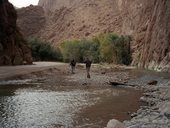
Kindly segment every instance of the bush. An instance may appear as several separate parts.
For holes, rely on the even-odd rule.
[[[28,39],[28,41],[27,41],[31,47],[32,49],[32,56],[35,62],[36,61],[62,61],[62,55],[59,48],[56,49],[54,48],[50,45],[49,44],[48,42],[44,42],[37,39]]]
[[[100,57],[102,62],[104,62],[113,63],[114,61],[113,62],[114,58],[114,51],[113,44],[114,40],[115,40],[120,37],[116,36],[118,35],[112,34],[102,34],[94,38],[97,38],[100,44],[100,50],[99,48],[100,52]]]
[[[129,65],[130,64],[132,60],[131,55],[130,46],[131,38],[127,36],[122,36],[115,40],[114,44],[113,42],[114,54],[115,58],[116,56],[115,61],[116,63],[121,64]]]
[[[112,33],[108,34],[102,34],[91,39],[72,40],[68,41],[64,41],[61,45],[61,49],[63,57],[63,59],[65,62],[69,62],[70,60],[74,58],[77,62],[83,62],[84,58],[88,57],[93,60],[94,63],[105,62],[110,63],[121,64],[125,64],[127,65],[131,63],[131,55],[130,46],[131,38],[128,36],[122,36],[120,37]]]
[[[124,64],[129,65],[132,61],[131,57],[130,44],[131,40],[130,36],[120,36],[120,37],[112,33],[108,34],[101,34],[92,38],[88,39],[86,38],[78,40],[71,40],[65,41],[61,43],[60,47],[56,49],[51,46],[50,46],[48,42],[44,42],[36,39],[29,39],[28,41],[32,48],[32,55],[35,61],[60,61],[69,62],[73,59],[74,59],[78,62],[83,62],[86,57],[90,58],[93,62],[94,63],[104,62],[118,64]]]
[[[75,60],[79,62],[83,62],[85,57],[90,57],[93,61],[97,63],[98,61],[99,63],[99,59],[98,56],[99,52],[98,50],[99,44],[86,39],[84,39],[80,40],[66,41],[62,43],[61,48],[62,53],[64,62],[68,62],[74,58]]]

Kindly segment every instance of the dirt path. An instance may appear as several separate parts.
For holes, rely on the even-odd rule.
[[[26,75],[34,72],[38,72],[46,70],[52,68],[56,67],[60,68],[64,66],[65,66],[67,65],[63,63],[47,62],[34,62],[33,65],[29,65],[13,66],[1,66],[0,69],[0,80],[5,80],[10,79],[16,76]]]
[[[22,79],[30,79],[41,78],[45,78],[46,82],[46,83],[50,83],[52,84],[57,83],[60,81],[59,80],[63,82],[72,84],[72,83],[80,85],[95,85],[99,86],[108,85],[108,82],[111,81],[127,81],[125,80],[129,79],[128,74],[124,72],[115,72],[110,69],[106,68],[105,68],[100,65],[93,64],[90,71],[91,77],[89,80],[86,75],[85,65],[83,64],[77,64],[75,74],[71,74],[71,70],[68,63],[45,62],[34,62],[34,64],[32,65],[12,66],[6,66],[0,67],[0,81]]]
[[[129,79],[128,73],[126,72],[115,72],[110,69],[104,68],[103,66],[99,65],[92,65],[90,73],[91,78],[90,79],[88,78],[87,77],[85,66],[86,65],[80,64],[78,64],[76,69],[76,73],[68,76],[66,77],[68,78],[72,81],[79,83],[79,85],[83,85],[104,86],[108,85],[111,86],[107,83],[110,81],[122,81],[124,82]]]

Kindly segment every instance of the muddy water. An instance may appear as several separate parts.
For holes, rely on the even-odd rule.
[[[80,86],[82,87],[62,87],[51,87],[47,89],[45,87],[37,85],[0,85],[0,128],[59,128],[63,126],[65,128],[71,128],[75,127],[82,128],[103,128],[107,123],[110,119],[115,118],[122,121],[130,118],[127,113],[136,111],[139,107],[139,97],[141,96],[141,92],[133,89],[127,88],[114,88],[108,87],[108,88]]]

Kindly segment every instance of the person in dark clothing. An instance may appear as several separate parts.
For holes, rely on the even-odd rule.
[[[90,58],[87,58],[84,63],[86,64],[87,77],[88,78],[90,78],[90,68],[92,63],[93,62],[88,59]]]
[[[72,74],[76,73],[73,71],[75,71],[76,61],[74,59],[70,62],[71,70]]]

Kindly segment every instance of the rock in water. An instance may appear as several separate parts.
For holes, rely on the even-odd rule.
[[[123,123],[122,123],[117,120],[113,119],[109,121],[107,125],[108,126],[104,128],[126,128]]]
[[[148,85],[157,85],[158,81],[154,80],[153,80],[149,82],[148,81]]]
[[[12,4],[7,1],[9,0],[0,0],[0,65],[20,65],[24,63],[24,62],[27,64],[32,64],[31,48],[29,48],[21,33],[20,33],[18,28],[16,24],[17,16],[17,14]]]

